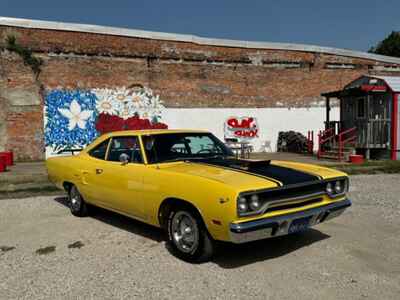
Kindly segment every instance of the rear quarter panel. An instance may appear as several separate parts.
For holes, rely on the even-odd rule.
[[[78,166],[80,163],[80,159],[79,155],[77,156],[72,156],[58,157],[48,158],[46,161],[46,165],[48,173],[49,179],[52,182],[60,189],[64,189],[63,184],[65,182],[71,182],[79,187],[79,176],[77,176]]]

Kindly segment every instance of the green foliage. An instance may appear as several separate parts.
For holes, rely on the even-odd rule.
[[[379,161],[375,161],[371,160],[359,165],[357,164],[343,164],[329,165],[329,167],[337,169],[346,173],[350,175],[361,174],[369,174],[396,173],[400,173],[400,161],[384,160]]]
[[[385,39],[378,43],[377,47],[373,47],[368,51],[371,53],[397,57],[400,57],[400,36],[399,32],[396,32],[392,31]]]
[[[6,49],[12,52],[14,52],[21,56],[24,62],[24,64],[30,66],[33,72],[37,75],[39,74],[41,70],[40,68],[42,64],[42,60],[39,58],[34,57],[32,51],[29,49],[22,46],[18,44],[15,36],[11,35],[7,37],[6,42]]]

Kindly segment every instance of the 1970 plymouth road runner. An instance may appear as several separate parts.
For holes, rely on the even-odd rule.
[[[339,171],[308,164],[280,161],[237,159],[229,148],[209,132],[188,130],[143,130],[114,132],[101,136],[77,155],[51,158],[47,160],[49,178],[60,188],[68,191],[71,213],[76,216],[86,216],[92,205],[102,207],[165,229],[168,242],[175,255],[187,261],[203,261],[209,259],[213,253],[215,240],[240,243],[284,235],[301,231],[340,215],[351,203],[346,196],[349,184],[347,175]]]

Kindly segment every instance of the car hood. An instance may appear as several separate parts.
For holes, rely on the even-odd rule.
[[[331,169],[314,165],[283,161],[279,161],[226,159],[212,159],[207,160],[184,162],[166,163],[158,165],[161,170],[186,174],[188,175],[197,176],[221,182],[242,190],[252,190],[307,183],[330,178],[344,176],[344,173]]]

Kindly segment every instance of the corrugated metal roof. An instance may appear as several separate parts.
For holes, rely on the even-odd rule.
[[[398,76],[367,76],[370,77],[380,79],[385,81],[388,86],[395,92],[400,92],[400,77]]]
[[[121,28],[105,26],[47,21],[25,19],[4,17],[0,17],[0,26],[10,26],[26,28],[47,29],[54,30],[80,32],[93,33],[111,35],[133,37],[162,40],[189,42],[201,45],[220,46],[245,48],[299,51],[322,53],[365,59],[389,63],[400,64],[400,58],[380,55],[358,51],[311,45],[287,43],[262,42],[207,38],[201,37],[195,35],[167,33]]]

